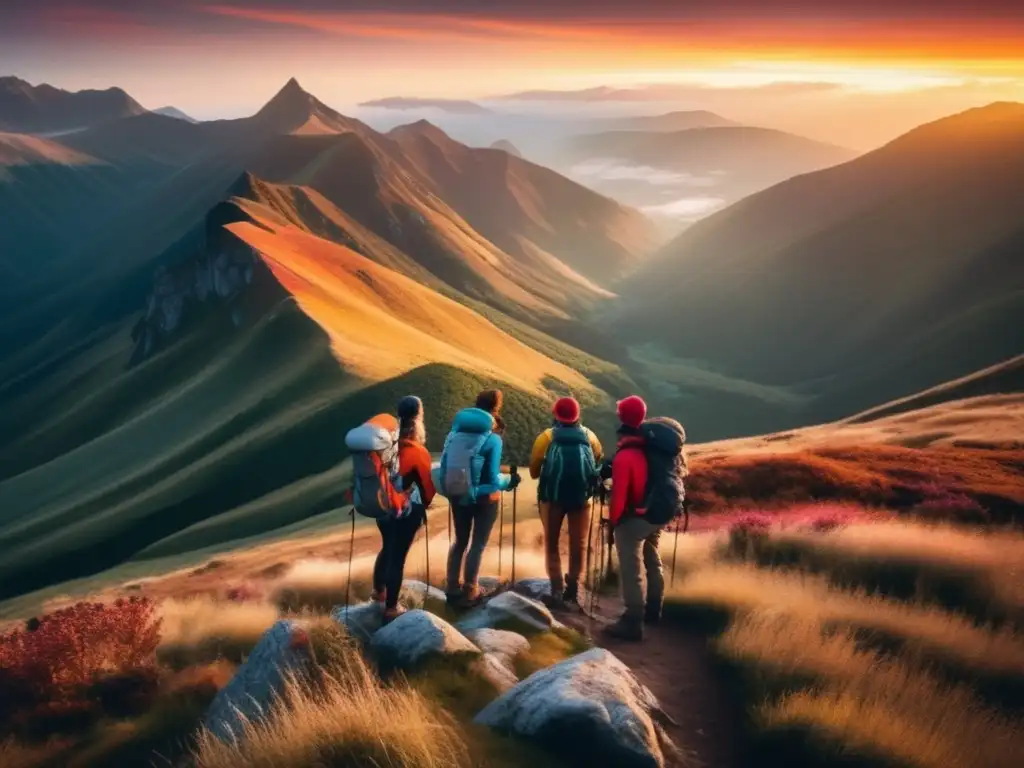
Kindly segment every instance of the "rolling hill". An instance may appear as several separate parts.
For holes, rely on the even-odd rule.
[[[602,121],[602,132],[609,131],[673,132],[704,128],[714,128],[740,125],[734,121],[712,112],[704,110],[688,110],[686,111],[675,111],[658,115],[647,115],[613,118]]]
[[[805,416],[817,421],[837,418],[971,373],[1020,353],[1024,345],[1024,200],[1019,193],[1024,164],[1024,104],[995,104],[928,124],[871,153],[843,165],[795,178],[752,196],[691,227],[621,285],[621,330],[629,340],[659,343],[664,352],[710,365],[726,374],[766,384],[795,388],[814,400]]]
[[[574,313],[610,295],[596,279],[633,270],[649,243],[650,228],[644,217],[548,171],[497,150],[470,150],[426,123],[382,135],[331,110],[291,82],[254,117],[197,125],[155,114],[132,116],[47,143],[11,138],[4,156],[34,157],[34,173],[86,169],[77,192],[90,206],[61,201],[42,177],[17,176],[0,191],[49,217],[29,234],[61,233],[53,242],[36,240],[50,265],[5,287],[13,309],[2,321],[5,343],[0,381],[0,598],[87,575],[148,552],[276,530],[338,506],[345,486],[343,433],[349,426],[411,391],[424,396],[435,444],[453,415],[486,385],[505,388],[510,408],[509,455],[523,461],[533,435],[550,421],[550,398],[570,390],[596,411],[591,423],[609,437],[613,419],[609,390],[630,386],[614,364],[591,356],[545,333],[545,322],[563,335],[600,340]],[[101,171],[137,184],[111,181],[111,197],[87,193]],[[493,198],[493,211],[475,197]]]
[[[35,86],[16,77],[0,77],[0,131],[20,133],[52,133],[76,130],[130,116],[143,114],[147,111],[124,91],[118,88],[70,92],[45,84]]]

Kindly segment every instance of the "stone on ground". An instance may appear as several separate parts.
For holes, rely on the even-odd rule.
[[[382,605],[374,600],[346,606],[341,605],[334,608],[331,614],[332,619],[343,626],[352,637],[364,642],[368,641],[382,627],[383,612]]]
[[[204,723],[213,736],[225,742],[233,742],[242,739],[244,722],[257,722],[266,717],[269,710],[282,693],[289,676],[301,677],[311,661],[309,639],[302,627],[294,621],[278,621],[264,635],[229,683],[217,694],[206,713]]]
[[[454,627],[435,615],[419,609],[405,613],[373,634],[370,646],[385,665],[408,669],[413,668],[431,656],[448,656],[465,653],[479,654],[480,650]]]
[[[487,706],[476,716],[475,721],[501,732],[531,740],[561,755],[572,765],[613,765],[625,768],[661,768],[664,764],[663,746],[665,738],[653,718],[659,711],[656,699],[621,661],[605,649],[595,648],[548,668],[538,671]]]
[[[398,600],[402,606],[412,609],[423,608],[426,599],[445,603],[446,595],[441,589],[417,580],[405,580],[402,585]]]
[[[478,674],[493,685],[500,695],[512,689],[519,681],[513,670],[507,665],[503,658],[491,653],[484,653],[473,665],[472,669]]]
[[[542,600],[552,595],[550,579],[544,578],[525,578],[516,582],[514,589],[536,600]]]
[[[514,592],[504,592],[488,601],[485,605],[473,611],[460,621],[457,625],[461,631],[468,633],[475,630],[486,628],[494,628],[506,623],[523,626],[536,631],[546,631],[562,626],[555,619],[547,607],[536,601]]]
[[[510,671],[514,671],[513,662],[516,656],[529,650],[531,644],[523,635],[511,631],[486,628],[468,631],[466,635],[482,652],[494,658]]]

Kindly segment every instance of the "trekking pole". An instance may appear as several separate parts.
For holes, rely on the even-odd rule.
[[[350,545],[350,554],[348,566],[348,573],[346,586],[345,609],[345,621],[347,626],[348,613],[350,602],[352,574],[352,563],[354,555],[355,519],[354,509],[350,511],[351,524]]]
[[[674,582],[676,573],[676,563],[677,557],[680,521],[679,516],[674,521],[675,525],[673,552],[671,573],[670,580],[670,587],[674,586]]]
[[[429,557],[430,547],[428,522],[426,509],[424,509],[424,517],[423,526],[424,530],[426,575],[425,580],[424,606],[429,596],[430,582],[430,562]]]
[[[499,538],[498,569],[498,579],[500,585],[502,573],[502,560],[503,538],[504,505],[504,496],[503,493],[500,497]]]
[[[591,601],[593,601],[594,589],[594,571],[591,562],[591,553],[594,548],[594,498],[591,496],[590,505],[590,525],[587,531],[587,580],[589,583],[587,587],[591,595]]]
[[[516,554],[516,529],[517,507],[517,486],[512,489],[512,540],[511,563],[511,585],[515,586]],[[514,478],[517,474],[517,466],[513,463],[510,468],[510,473]]]

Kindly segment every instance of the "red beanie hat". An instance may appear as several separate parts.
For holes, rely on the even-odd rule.
[[[563,397],[556,401],[553,408],[553,414],[558,421],[564,424],[574,424],[580,420],[580,407],[578,402],[572,397]]]
[[[628,427],[635,428],[639,428],[646,416],[647,410],[646,402],[639,397],[634,395],[626,398],[618,402],[617,407],[617,415],[622,424]]]

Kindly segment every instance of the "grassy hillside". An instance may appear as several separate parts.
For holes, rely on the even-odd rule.
[[[689,229],[622,286],[621,324],[629,340],[661,342],[677,355],[698,360],[734,376],[767,384],[797,386],[821,398],[811,416],[815,421],[834,418],[965,375],[1020,353],[1024,346],[1024,263],[1019,258],[1024,208],[1016,191],[1024,163],[1024,104],[997,104],[938,121],[845,165],[795,178],[747,199]]]

